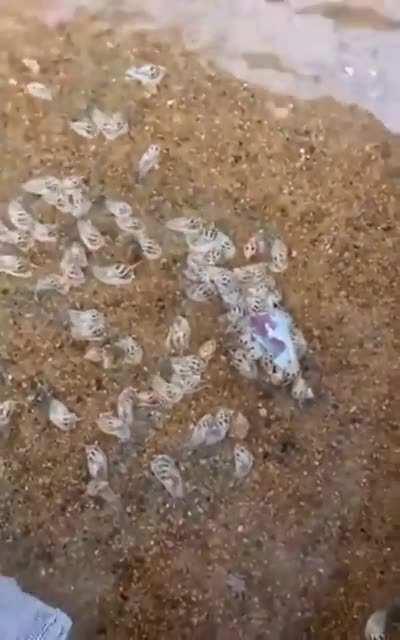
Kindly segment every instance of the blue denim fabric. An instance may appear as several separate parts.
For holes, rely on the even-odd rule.
[[[72,623],[68,616],[60,610],[51,607],[43,603],[35,597],[23,592],[14,579],[0,576],[0,640],[67,640]]]

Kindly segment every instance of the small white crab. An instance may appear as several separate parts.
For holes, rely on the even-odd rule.
[[[139,82],[143,85],[147,87],[153,88],[157,86],[162,80],[166,74],[166,70],[164,67],[153,64],[145,64],[141,66],[133,66],[127,69],[125,73],[125,77],[130,80],[135,80]]]
[[[167,455],[158,455],[151,460],[150,467],[152,472],[157,479],[164,487],[171,496],[176,499],[180,499],[184,497],[184,487],[182,478],[180,473],[173,458]]]
[[[191,301],[196,302],[210,302],[215,299],[216,295],[216,289],[214,285],[210,283],[202,282],[198,282],[186,281],[184,287],[186,295]]]
[[[215,287],[224,304],[228,307],[235,307],[240,304],[243,304],[244,301],[242,292],[234,275],[230,270],[219,267],[211,266],[207,268],[207,273],[210,281]]]
[[[28,231],[10,229],[4,224],[0,222],[0,244],[6,244],[13,245],[17,247],[22,251],[26,252],[31,247],[32,243],[30,235]]]
[[[84,177],[80,175],[73,174],[64,178],[60,182],[60,188],[68,192],[70,190],[79,189],[83,192],[87,192],[88,188],[85,182]]]
[[[155,260],[159,259],[162,255],[162,249],[158,242],[153,239],[149,237],[144,232],[136,231],[136,238],[139,245],[142,253],[145,258],[149,260]]]
[[[91,221],[87,219],[82,218],[77,220],[77,226],[79,235],[83,243],[90,252],[95,252],[105,246],[105,239],[100,232]]]
[[[199,390],[201,387],[202,380],[200,375],[193,374],[181,375],[173,374],[170,381],[172,384],[181,389],[181,390],[184,395],[193,393]]]
[[[207,340],[199,346],[198,354],[201,359],[208,363],[211,360],[215,353],[217,348],[217,341],[213,338],[208,340]]]
[[[191,435],[187,446],[192,449],[202,446],[212,446],[224,440],[231,426],[233,414],[232,410],[222,407],[217,412],[214,416],[210,414],[205,414],[195,425],[191,425]]]
[[[386,640],[387,613],[387,609],[381,609],[375,611],[368,619],[365,628],[365,632],[364,632],[366,640]]]
[[[82,182],[77,182],[68,178],[58,183],[58,188],[49,190],[42,194],[43,199],[49,204],[56,207],[60,212],[69,214],[76,218],[84,217],[89,211],[92,205],[91,201],[87,195],[87,189]]]
[[[84,311],[76,310],[69,310],[67,312],[70,324],[72,337],[76,340],[85,340],[89,341],[96,340],[100,340],[105,337],[106,329],[106,322],[104,314],[94,309]]]
[[[234,414],[234,410],[230,409],[226,407],[220,407],[217,411],[215,415],[215,419],[217,424],[228,431],[231,427],[232,421]]]
[[[108,140],[113,141],[118,137],[127,133],[129,129],[128,125],[121,112],[117,112],[110,114],[103,112],[99,108],[94,108],[92,112],[92,119],[97,128],[104,136]]]
[[[238,479],[242,479],[247,476],[250,472],[253,466],[254,462],[254,457],[252,453],[243,445],[236,444],[234,450],[234,455],[235,475]]]
[[[134,387],[127,387],[119,394],[117,402],[117,414],[120,419],[129,427],[133,426],[134,419],[134,415],[133,404],[136,397],[136,393]]]
[[[257,284],[267,282],[271,288],[275,288],[275,282],[272,276],[268,275],[267,276],[268,262],[259,262],[240,267],[234,268],[233,272],[240,284],[247,286],[253,286]]]
[[[271,271],[280,273],[286,270],[288,266],[288,251],[287,247],[283,241],[277,238],[272,242],[271,251],[271,262],[270,267]]]
[[[0,272],[16,277],[26,278],[30,278],[32,276],[32,272],[28,270],[25,263],[23,259],[18,256],[12,255],[0,255]]]
[[[60,263],[61,270],[63,279],[68,287],[79,287],[83,285],[85,281],[85,275],[81,267],[87,266],[87,260],[84,248],[78,243],[75,243],[66,249]]]
[[[66,295],[69,290],[69,286],[64,277],[57,274],[50,274],[38,279],[34,289],[36,298],[42,292],[50,291],[54,291],[62,295]]]
[[[133,212],[130,204],[124,201],[115,200],[109,199],[105,199],[105,206],[108,211],[117,218],[127,216],[132,216]]]
[[[169,352],[175,351],[181,354],[189,348],[191,333],[191,329],[188,320],[183,316],[177,315],[173,321],[169,329],[165,344]]]
[[[238,344],[246,353],[247,358],[252,361],[257,361],[262,357],[263,353],[263,349],[261,345],[256,341],[249,327],[247,325],[242,331],[237,333],[237,340]]]
[[[136,339],[130,336],[129,336],[118,339],[115,344],[115,346],[122,350],[124,354],[124,362],[135,366],[139,365],[142,361],[143,357],[143,349]]]
[[[197,253],[204,264],[214,265],[231,259],[235,256],[236,250],[234,245],[230,238],[216,227],[214,223],[205,227],[195,235],[186,235],[186,240],[191,252]]]
[[[125,234],[131,235],[135,238],[143,238],[143,240],[146,240],[146,229],[144,224],[142,220],[136,216],[126,213],[115,216],[115,220],[116,224],[121,231]],[[146,246],[143,252],[144,254],[146,251]]]
[[[89,474],[92,479],[101,480],[107,481],[108,477],[108,463],[106,455],[102,449],[96,444],[92,445],[89,445],[85,447],[88,468]]]
[[[171,405],[176,404],[181,401],[184,394],[182,387],[178,385],[171,382],[168,382],[158,374],[157,374],[152,377],[151,382],[151,386],[152,388],[160,398],[161,401]]]
[[[92,267],[92,272],[96,279],[108,285],[115,286],[120,286],[129,285],[135,278],[134,267],[120,263],[106,266],[94,265]]]
[[[190,449],[194,449],[200,446],[210,446],[219,442],[225,438],[226,434],[225,430],[218,428],[215,421],[215,417],[211,414],[206,414],[199,419],[197,423],[190,426],[190,437],[188,442],[188,446]]]
[[[45,197],[58,191],[61,187],[60,182],[56,177],[49,175],[47,176],[39,177],[30,179],[23,184],[22,187],[26,192],[35,195],[39,195]]]
[[[136,391],[135,397],[135,401],[138,407],[143,407],[151,409],[157,409],[162,408],[165,404],[169,404],[161,400],[160,396],[153,390],[145,390],[141,391]]]
[[[31,233],[34,240],[45,243],[49,242],[53,243],[57,241],[57,235],[56,231],[59,225],[54,224],[50,224],[40,223],[35,221]]]
[[[7,436],[9,432],[9,428],[10,422],[16,405],[15,401],[7,400],[0,403],[0,434]]]
[[[230,360],[233,367],[244,377],[249,380],[255,380],[258,375],[258,371],[256,363],[253,358],[251,358],[248,352],[245,349],[240,348],[230,351]]]
[[[97,420],[97,424],[100,430],[105,433],[116,437],[122,442],[126,442],[130,439],[131,435],[130,429],[129,425],[124,422],[121,418],[112,414],[112,413],[107,412],[99,415]]]
[[[183,235],[194,236],[194,237],[203,230],[204,225],[204,221],[199,217],[195,217],[181,216],[169,220],[166,224],[166,228],[177,233],[182,233]]]
[[[188,356],[170,357],[170,363],[173,373],[180,377],[191,376],[201,376],[201,375],[206,367],[206,363],[203,359],[198,356],[194,355],[186,355]]]
[[[243,251],[245,258],[249,260],[254,257],[261,257],[270,256],[271,260],[268,264],[269,269],[274,272],[281,272],[285,271],[288,265],[288,250],[286,245],[280,238],[276,237],[274,233],[270,234],[262,229],[253,234],[244,246]]]
[[[184,277],[192,283],[195,284],[199,284],[200,283],[209,285],[211,284],[209,276],[208,267],[209,265],[202,260],[203,256],[200,254],[195,254],[189,253],[187,257],[186,263],[186,267],[183,272]]]
[[[298,375],[293,383],[291,391],[292,396],[301,406],[305,403],[314,399],[314,394],[312,388],[309,386],[301,375]]]
[[[245,244],[243,248],[243,253],[246,260],[250,260],[252,258],[257,256],[261,256],[265,255],[267,248],[267,244],[265,240],[263,232],[259,231],[251,236]]]
[[[49,401],[48,411],[48,415],[49,419],[56,427],[65,432],[70,431],[75,428],[76,424],[79,419],[76,414],[72,412],[59,400],[53,397]]]
[[[85,250],[83,246],[78,242],[73,242],[65,251],[61,263],[61,267],[64,264],[75,264],[80,267],[83,268],[87,267],[88,262]]]
[[[251,293],[248,295],[246,295],[245,300],[247,310],[249,314],[258,314],[265,313],[274,308],[274,302],[276,298],[271,299],[269,294],[265,295],[259,295]]]
[[[143,154],[140,159],[138,165],[138,171],[139,179],[143,180],[146,175],[153,169],[157,169],[159,165],[160,154],[161,150],[159,145],[152,144]]]
[[[87,139],[91,139],[95,138],[98,134],[98,128],[89,117],[82,117],[84,118],[71,120],[69,123],[69,127],[78,135]]]
[[[8,209],[8,215],[11,222],[16,229],[26,232],[31,232],[34,225],[34,220],[30,213],[27,212],[22,202],[22,198],[17,198],[9,202]]]

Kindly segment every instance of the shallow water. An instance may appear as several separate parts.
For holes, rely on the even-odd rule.
[[[355,103],[371,111],[391,130],[400,132],[400,81],[398,71],[398,61],[400,57],[400,4],[393,0],[328,0],[319,2],[308,0],[171,0],[121,0],[111,6],[103,0],[68,0],[64,2],[45,0],[30,7],[49,23],[70,18],[78,8],[84,7],[92,13],[100,12],[108,14],[124,12],[140,25],[148,28],[173,27],[181,33],[187,47],[214,61],[223,69],[246,81],[258,84],[280,93],[306,98],[331,96],[346,103]]]

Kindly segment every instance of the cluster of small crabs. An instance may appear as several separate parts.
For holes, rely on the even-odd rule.
[[[222,320],[231,344],[230,355],[232,364],[242,376],[250,380],[260,379],[276,386],[292,384],[292,396],[301,403],[313,399],[313,392],[302,376],[300,364],[306,353],[307,345],[304,336],[282,304],[282,297],[272,273],[279,273],[286,270],[288,263],[288,251],[284,242],[279,238],[260,231],[250,238],[244,247],[243,253],[247,261],[259,257],[264,260],[231,269],[221,265],[234,257],[237,250],[229,237],[213,225],[206,225],[200,217],[179,217],[168,222],[167,227],[171,230],[184,235],[189,251],[184,273],[186,294],[192,301],[201,302],[219,299],[225,309]]]
[[[226,334],[232,366],[245,378],[280,385],[291,385],[292,396],[301,404],[313,398],[313,392],[303,378],[300,363],[306,351],[306,340],[282,305],[282,297],[272,274],[283,272],[288,265],[288,251],[282,240],[258,231],[244,246],[245,266],[229,268],[225,265],[237,255],[235,245],[229,237],[215,226],[198,217],[182,217],[167,220],[166,227],[170,233],[182,234],[189,250],[182,276],[187,298],[198,303],[214,301],[223,307],[221,318]],[[97,257],[112,240],[90,218],[94,203],[85,181],[79,176],[57,177],[47,175],[32,178],[22,185],[23,194],[10,201],[7,211],[8,221],[0,222],[0,244],[8,249],[0,258],[0,272],[16,277],[33,278],[33,273],[23,255],[36,243],[50,243],[61,251],[59,273],[49,273],[37,279],[33,289],[37,301],[45,294],[66,296],[72,289],[83,287],[90,276],[109,287],[129,286],[135,278],[135,265],[118,262],[105,263]],[[216,341],[212,339],[201,345],[197,353],[190,353],[191,328],[187,318],[177,315],[166,337],[167,365],[157,373],[149,376],[148,388],[143,390],[127,387],[118,396],[115,413],[101,413],[97,419],[98,429],[125,444],[134,440],[139,429],[146,430],[146,437],[155,434],[165,423],[176,404],[202,388],[203,375],[216,350]],[[85,358],[107,369],[117,365],[135,367],[142,363],[143,349],[134,335],[120,335],[109,327],[105,315],[97,309],[66,309],[64,320],[72,340],[86,343]],[[205,414],[191,428],[185,447],[188,451],[221,443],[230,431],[237,440],[233,455],[234,474],[239,480],[247,476],[253,467],[254,456],[241,442],[250,428],[246,416],[221,406],[214,415]],[[114,230],[111,235],[133,243],[143,259],[159,260],[163,253],[160,244],[148,234],[144,220],[136,214],[128,202],[103,196],[101,205],[102,213],[109,219]],[[69,124],[72,130],[87,139],[101,134],[110,142],[129,130],[120,113],[106,115],[96,108]],[[86,448],[89,476],[88,493],[113,503],[119,502],[109,484],[107,456],[96,443]],[[45,385],[39,389],[34,400],[55,427],[63,431],[73,430],[80,419]],[[173,498],[184,497],[184,483],[176,463],[170,456],[162,454],[151,460],[151,471]],[[165,76],[165,69],[151,65],[130,68],[125,77],[138,81],[152,92]],[[150,171],[159,169],[160,147],[152,145],[137,162],[137,178],[142,181]],[[16,402],[7,400],[0,404],[0,430],[6,435],[9,430]],[[27,85],[27,91],[37,98],[48,100],[53,98],[52,92],[38,82]],[[40,204],[49,207],[59,224],[49,224],[37,219],[35,212]],[[72,226],[77,240],[58,242],[64,224]],[[26,58],[24,63],[35,75],[38,71],[37,62]]]
[[[60,261],[61,274],[49,274],[37,281],[36,292],[54,289],[60,293],[67,293],[71,288],[82,286],[86,279],[85,272],[89,265],[85,249],[94,255],[105,246],[108,240],[88,217],[93,204],[88,193],[88,188],[81,177],[75,176],[59,179],[53,176],[32,178],[22,185],[23,191],[63,214],[71,215],[76,221],[76,234],[80,240],[66,247]],[[35,242],[57,244],[57,232],[62,225],[42,223],[36,220],[22,196],[12,199],[8,206],[8,217],[14,228],[10,229],[4,222],[0,222],[0,244],[11,245],[23,252],[28,251]],[[144,222],[132,214],[132,209],[128,203],[116,200],[105,199],[105,207],[114,220],[118,231],[132,238],[137,244],[143,257],[152,260],[161,257],[161,248],[155,240],[149,237]],[[119,263],[105,265],[93,263],[89,266],[93,276],[102,283],[120,286],[131,283],[135,276],[133,266]],[[32,273],[22,256],[13,253],[0,254],[0,272],[17,277],[30,278]]]
[[[201,389],[203,374],[216,351],[217,343],[215,339],[208,340],[201,345],[196,354],[184,354],[190,349],[191,333],[190,324],[185,317],[178,315],[169,328],[165,343],[169,357],[164,363],[163,376],[160,372],[150,376],[147,389],[140,390],[130,387],[123,389],[117,397],[115,414],[111,412],[101,413],[97,419],[97,426],[102,432],[118,439],[123,446],[129,447],[129,443],[135,444],[138,433],[145,431],[145,439],[153,436],[165,423],[174,408],[185,396],[190,395]],[[132,336],[116,337],[108,328],[104,314],[94,309],[85,311],[70,309],[67,313],[72,340],[88,342],[88,347],[84,357],[107,368],[118,365],[129,367],[142,363],[143,349]],[[189,428],[189,436],[184,444],[184,450],[189,453],[201,447],[209,447],[223,441],[229,432],[236,441],[233,454],[234,476],[240,480],[247,476],[253,467],[254,456],[241,442],[248,434],[250,424],[244,415],[226,407],[220,407],[214,415],[206,414]],[[120,498],[110,487],[108,475],[108,461],[105,452],[96,444],[86,446],[87,463],[90,479],[87,489],[88,495],[101,498],[119,509]],[[69,432],[75,428],[81,418],[73,412],[46,386],[39,386],[31,398],[32,404],[45,414],[53,425],[64,432]],[[170,456],[162,454],[154,457],[151,462],[151,471],[173,498],[183,498],[185,494],[184,483],[175,461]],[[9,433],[16,403],[10,399],[0,403],[0,429],[4,437]]]

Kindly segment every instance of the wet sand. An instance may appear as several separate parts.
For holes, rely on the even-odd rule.
[[[82,15],[67,26],[52,30],[36,22],[3,17],[0,23],[3,51],[0,62],[2,171],[0,177],[0,199],[5,204],[16,194],[20,184],[33,175],[84,175],[94,197],[119,196],[135,205],[165,249],[161,262],[140,264],[133,284],[123,289],[107,288],[93,280],[64,299],[49,297],[37,305],[26,282],[2,276],[2,351],[12,382],[2,387],[2,398],[14,397],[20,404],[11,435],[1,450],[1,572],[16,576],[28,588],[66,609],[76,621],[76,638],[161,639],[358,638],[370,611],[395,595],[398,584],[398,410],[397,393],[399,342],[395,331],[398,312],[398,141],[367,113],[326,100],[307,103],[278,97],[204,66],[170,34],[136,33],[131,22],[109,23]],[[187,303],[182,290],[183,247],[164,232],[165,220],[187,212],[200,213],[228,232],[239,249],[255,229],[274,226],[291,248],[290,269],[279,278],[285,301],[310,342],[305,375],[316,391],[316,403],[300,411],[285,390],[265,393],[230,370],[217,320],[218,306]],[[176,407],[165,427],[129,456],[95,426],[97,414],[112,407],[118,392],[129,383],[142,388],[162,356],[169,323],[181,311],[187,313],[193,328],[193,346],[216,334],[220,341],[203,390]],[[71,342],[60,320],[63,309],[76,306],[99,308],[118,331],[135,333],[145,348],[145,364],[129,374],[104,370],[84,360],[82,348]],[[213,452],[215,456],[182,458],[181,449],[191,421],[222,404],[242,410],[252,422],[247,442],[256,459],[254,472],[240,485],[230,478],[231,440]],[[104,109],[124,110],[130,125],[130,134],[111,143],[81,139],[68,128],[68,121],[93,102]],[[85,495],[87,476],[84,445],[97,439],[110,458],[112,488],[122,496],[123,513],[119,516]],[[50,382],[62,400],[82,418],[77,429],[64,435],[48,423],[29,399],[38,380]],[[150,474],[148,464],[154,452],[177,456],[189,488],[187,500],[175,506]],[[168,66],[168,74],[156,93],[148,98],[141,87],[122,80],[126,68],[142,61]],[[38,101],[23,92],[32,77],[20,59],[33,56],[42,66],[37,79],[56,90],[53,102]],[[151,142],[162,146],[160,167],[140,185],[133,180],[133,165]],[[59,255],[56,249],[40,249],[28,255],[36,274],[52,272]],[[234,594],[225,582],[230,573],[244,577],[245,594]],[[107,256],[135,260],[110,242]],[[39,212],[48,223],[55,213],[48,209]],[[63,240],[72,232],[65,224]]]

